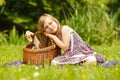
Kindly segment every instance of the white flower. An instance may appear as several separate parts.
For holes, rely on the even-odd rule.
[[[19,71],[21,71],[21,68],[19,68]]]
[[[34,77],[38,77],[39,76],[39,72],[34,72],[33,75]]]
[[[35,69],[39,69],[40,68],[36,66]]]

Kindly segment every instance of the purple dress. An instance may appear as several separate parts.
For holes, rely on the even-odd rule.
[[[94,51],[87,43],[83,41],[81,37],[75,32],[74,31],[71,33],[70,42],[69,49],[67,51],[63,53],[64,54],[53,59],[55,61],[59,64],[61,65],[66,64],[75,64],[83,62],[86,58],[92,55],[94,55],[96,57],[97,61],[97,62],[102,63],[106,62],[105,61],[105,58],[99,54]]]

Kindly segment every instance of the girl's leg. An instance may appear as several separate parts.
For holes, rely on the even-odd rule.
[[[92,56],[88,56],[85,60],[86,61],[82,61],[84,62],[80,64],[82,65],[96,65],[97,64],[97,60],[95,56],[93,54]]]

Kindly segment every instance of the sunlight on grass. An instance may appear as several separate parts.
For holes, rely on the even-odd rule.
[[[43,66],[45,67],[43,68],[39,66],[31,65],[27,65],[13,66],[3,67],[3,64],[7,62],[11,62],[15,60],[21,60],[22,62],[22,50],[23,46],[9,45],[3,45],[1,46],[0,47],[0,80],[33,80],[119,80],[120,70],[120,65],[118,65],[111,67],[107,68],[103,66],[77,66],[79,65],[73,66],[67,65],[63,67],[55,67],[47,65]],[[94,50],[98,52],[105,56],[107,59],[111,60],[115,60],[120,58],[120,46],[93,46]]]

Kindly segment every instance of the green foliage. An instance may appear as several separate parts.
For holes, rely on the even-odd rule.
[[[0,4],[1,3],[5,3],[0,9],[0,25],[1,23],[0,27],[5,26],[2,28],[5,28],[8,30],[10,27],[15,26],[18,31],[20,26],[21,28],[21,32],[23,29],[23,31],[27,30],[36,31],[37,29],[37,23],[39,16],[40,16],[45,13],[49,13],[56,17],[62,24],[66,24],[70,26],[78,32],[83,39],[92,44],[98,44],[107,43],[111,44],[115,41],[119,39],[120,39],[120,11],[119,7],[120,0],[48,0],[6,0],[1,0]],[[9,28],[6,28],[7,26]]]
[[[18,41],[18,35],[16,34],[18,34],[15,28],[15,27],[10,31],[9,38],[9,43],[16,44]]]
[[[6,11],[4,13],[7,17],[8,15],[8,19],[14,21],[12,22],[18,24],[23,23],[27,23],[31,22],[31,18],[30,18],[23,16],[18,16]]]
[[[4,32],[0,32],[0,45],[3,45],[8,44],[7,37],[8,37],[5,31]]]
[[[24,34],[23,34],[19,36],[18,32],[14,26],[13,28],[10,32],[9,35],[7,31],[1,32],[0,33],[0,45],[7,45],[9,44],[12,45],[10,44],[15,45],[24,45],[26,42]]]
[[[9,36],[9,40],[8,40],[10,44],[19,45],[23,45],[25,42],[25,38],[23,33],[21,36],[19,36],[17,31],[15,27],[12,27],[14,28],[10,31]]]
[[[104,44],[102,43],[107,44],[105,43],[110,44],[112,44],[116,39],[116,35],[118,38],[117,34],[118,34],[116,30],[115,30],[118,25],[117,26],[115,22],[116,20],[115,16],[113,20],[113,16],[109,16],[107,12],[108,10],[107,6],[103,5],[105,4],[98,5],[92,4],[92,5],[89,3],[84,3],[84,7],[82,7],[82,4],[76,3],[73,5],[72,4],[74,11],[74,13],[70,13],[72,17],[68,19],[62,21],[62,23],[68,24],[70,26],[76,31],[77,31],[84,40],[92,44]]]
[[[5,4],[5,0],[0,0],[0,6],[4,5]]]

